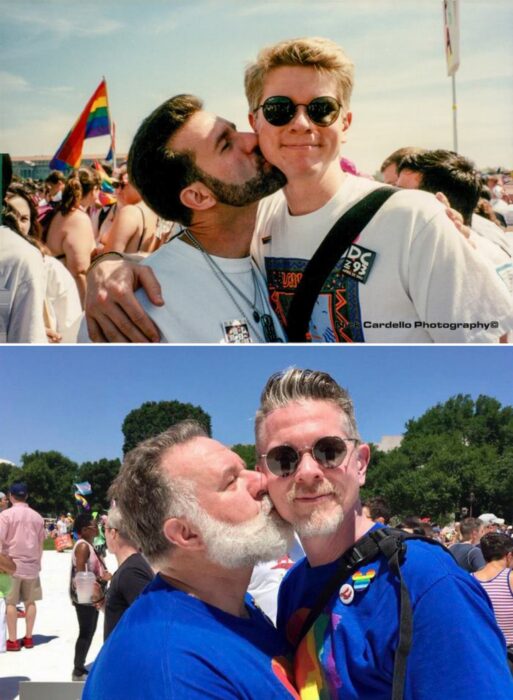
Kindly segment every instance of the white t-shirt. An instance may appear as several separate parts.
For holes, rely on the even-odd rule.
[[[82,317],[82,310],[77,285],[70,272],[61,261],[51,256],[45,256],[44,260],[47,271],[46,295],[55,330],[62,334],[62,343],[76,343],[78,331]]]
[[[7,227],[0,225],[0,343],[48,343],[43,318],[44,291],[46,278],[44,268],[43,257],[37,248],[26,241],[19,235]]]
[[[300,559],[304,557],[304,550],[296,534],[290,552],[279,559],[268,562],[263,562],[256,564],[253,570],[247,592],[252,596],[256,605],[276,624],[278,593],[281,582],[289,569]]]
[[[366,279],[364,283],[342,273],[345,255],[337,264],[325,283],[316,302],[310,323],[312,342],[430,343],[495,342],[513,327],[513,304],[505,286],[492,268],[462,237],[447,216],[444,208],[432,194],[416,190],[402,190],[393,194],[355,241],[356,247],[349,250],[354,257],[352,262],[364,267],[368,263]],[[320,209],[307,215],[290,216],[283,193],[279,192],[263,200],[259,207],[252,251],[255,260],[267,278],[270,297],[280,320],[285,321],[289,305],[306,265],[332,226],[342,214],[380,183],[347,174],[337,194]]]
[[[140,290],[135,294],[147,313],[159,328],[162,342],[191,343],[217,343],[266,342],[261,323],[255,321],[251,304],[256,296],[256,307],[259,313],[271,315],[278,338],[284,340],[283,331],[269,304],[265,282],[250,257],[234,259],[210,256],[224,274],[242,294],[235,290],[225,278],[219,280],[201,251],[178,239],[174,239],[149,256],[141,263],[152,268],[160,283],[165,305],[159,308],[149,302],[144,291]]]
[[[513,251],[509,241],[500,227],[481,216],[474,214],[472,217],[471,227],[472,233],[470,239],[476,247],[476,249],[486,257],[513,296]]]

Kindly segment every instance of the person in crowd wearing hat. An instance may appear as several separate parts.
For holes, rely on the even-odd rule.
[[[12,507],[0,513],[0,543],[1,553],[12,558],[16,566],[16,571],[12,578],[12,587],[6,598],[6,611],[8,635],[6,646],[7,651],[19,651],[23,645],[27,650],[33,647],[32,635],[36,616],[36,601],[43,599],[39,575],[43,550],[44,530],[44,519],[27,504],[28,492],[26,483],[18,482],[10,486],[9,497]],[[16,604],[22,600],[24,604],[26,613],[25,617],[26,631],[23,639],[17,640],[17,615]]]
[[[485,513],[480,515],[478,519],[483,525],[483,535],[487,534],[491,532],[496,532],[500,527],[504,525],[505,519],[499,518],[492,513]]]

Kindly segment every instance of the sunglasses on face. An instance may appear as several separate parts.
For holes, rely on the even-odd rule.
[[[114,187],[116,189],[124,189],[127,184],[128,183],[124,181],[120,181],[116,183],[115,182]]]
[[[261,455],[266,465],[270,472],[277,476],[285,477],[293,474],[298,468],[303,455],[307,453],[311,454],[313,459],[325,469],[333,469],[339,467],[343,462],[347,454],[347,442],[359,443],[359,440],[352,438],[342,438],[334,436],[326,436],[318,440],[312,447],[298,450],[288,445],[282,445],[274,447],[266,454]]]
[[[268,123],[274,126],[282,126],[287,124],[293,119],[298,107],[304,106],[309,119],[318,126],[325,127],[329,126],[335,122],[339,115],[342,105],[334,98],[330,96],[325,96],[317,97],[307,104],[296,104],[289,97],[283,96],[273,96],[266,99],[263,104],[258,106],[255,112],[261,109],[264,117]]]

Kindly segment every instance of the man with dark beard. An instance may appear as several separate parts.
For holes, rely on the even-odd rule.
[[[277,514],[262,489],[266,479],[256,472],[248,471],[238,455],[209,437],[197,422],[190,420],[176,424],[165,432],[142,443],[128,454],[111,490],[130,536],[159,574],[125,613],[106,642],[89,675],[83,700],[138,700],[142,698],[172,698],[176,700],[196,700],[210,698],[285,700],[298,697],[288,680],[282,655],[286,648],[270,622],[245,594],[254,564],[282,556],[287,551],[292,535],[291,529]]]
[[[184,228],[170,242],[144,261],[155,273],[161,284],[164,306],[153,306],[142,291],[138,293],[139,302],[158,327],[163,342],[280,342],[284,340],[283,331],[269,304],[266,283],[248,255],[258,201],[284,186],[285,177],[265,161],[258,150],[256,136],[251,133],[238,133],[234,124],[203,110],[202,101],[191,95],[178,95],[161,104],[141,125],[131,146],[128,165],[130,178],[148,205],[164,219],[179,222]],[[89,329],[93,338],[102,339],[99,323],[91,320]],[[115,325],[123,327],[123,313],[120,305]]]

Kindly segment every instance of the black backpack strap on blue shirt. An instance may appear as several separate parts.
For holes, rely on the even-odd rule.
[[[323,589],[315,604],[308,614],[296,643],[297,648],[342,582],[361,567],[383,555],[386,559],[391,570],[400,583],[400,613],[398,643],[395,654],[391,700],[403,700],[407,658],[411,647],[413,630],[413,615],[409,593],[401,573],[401,565],[407,550],[405,541],[409,539],[422,540],[430,544],[437,545],[448,551],[441,543],[421,535],[411,534],[394,528],[384,527],[370,531],[357,542],[339,558],[336,570]]]
[[[327,234],[306,266],[301,279],[296,289],[287,314],[287,336],[289,342],[305,342],[309,324],[315,303],[324,283],[344,252],[367,225],[385,201],[398,189],[388,186],[376,188],[341,216]]]

